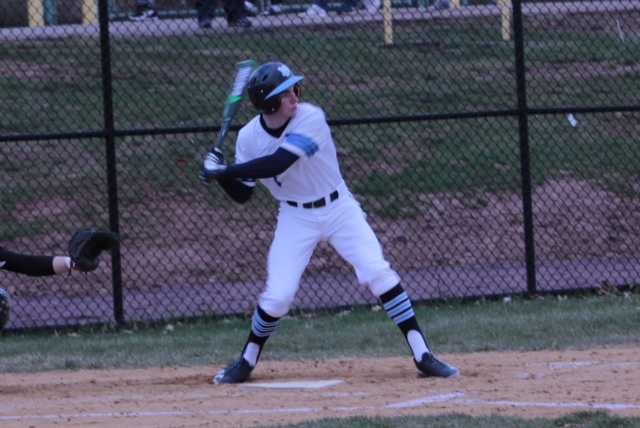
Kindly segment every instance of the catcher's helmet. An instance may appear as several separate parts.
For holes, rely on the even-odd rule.
[[[254,107],[262,113],[269,114],[275,113],[280,108],[281,100],[277,95],[282,93],[305,78],[301,76],[295,76],[287,66],[278,62],[271,62],[263,65],[258,68],[253,72],[248,81],[247,90],[250,99]]]
[[[10,315],[10,299],[9,294],[5,290],[0,288],[0,331],[2,331],[5,325],[8,323]]]

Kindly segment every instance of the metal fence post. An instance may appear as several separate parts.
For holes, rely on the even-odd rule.
[[[109,222],[111,231],[119,233],[119,222],[115,139],[115,132],[113,104],[113,95],[109,25],[109,0],[98,0],[98,10],[100,33],[103,97],[104,133],[108,187]],[[112,253],[112,273],[114,316],[117,325],[124,325],[123,290],[122,281],[120,248],[118,246]]]
[[[532,188],[528,123],[528,113],[526,83],[526,71],[523,36],[521,0],[513,0],[513,18],[515,41],[515,58],[517,93],[517,114],[519,125],[521,177],[523,210],[525,255],[527,286],[527,294],[532,295],[537,293],[535,255],[535,244],[532,205]]]

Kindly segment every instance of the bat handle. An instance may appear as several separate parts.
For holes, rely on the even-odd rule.
[[[228,119],[225,119],[221,128],[218,139],[217,143],[215,145],[212,149],[219,149],[222,147],[224,140],[225,140],[228,133],[229,126],[230,124]]]

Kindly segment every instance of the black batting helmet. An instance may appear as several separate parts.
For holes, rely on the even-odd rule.
[[[0,288],[0,332],[8,322],[10,317],[10,309],[11,307],[9,294],[4,290]]]
[[[278,62],[271,62],[263,65],[256,69],[249,78],[247,89],[249,97],[254,107],[262,113],[269,114],[275,113],[280,107],[281,99],[277,96],[305,78],[301,76],[295,76],[287,66]]]

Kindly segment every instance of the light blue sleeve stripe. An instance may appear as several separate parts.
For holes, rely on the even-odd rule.
[[[290,134],[286,139],[287,143],[291,144],[300,149],[303,150],[307,157],[312,157],[319,149],[316,143],[311,139],[301,135],[295,134]]]

